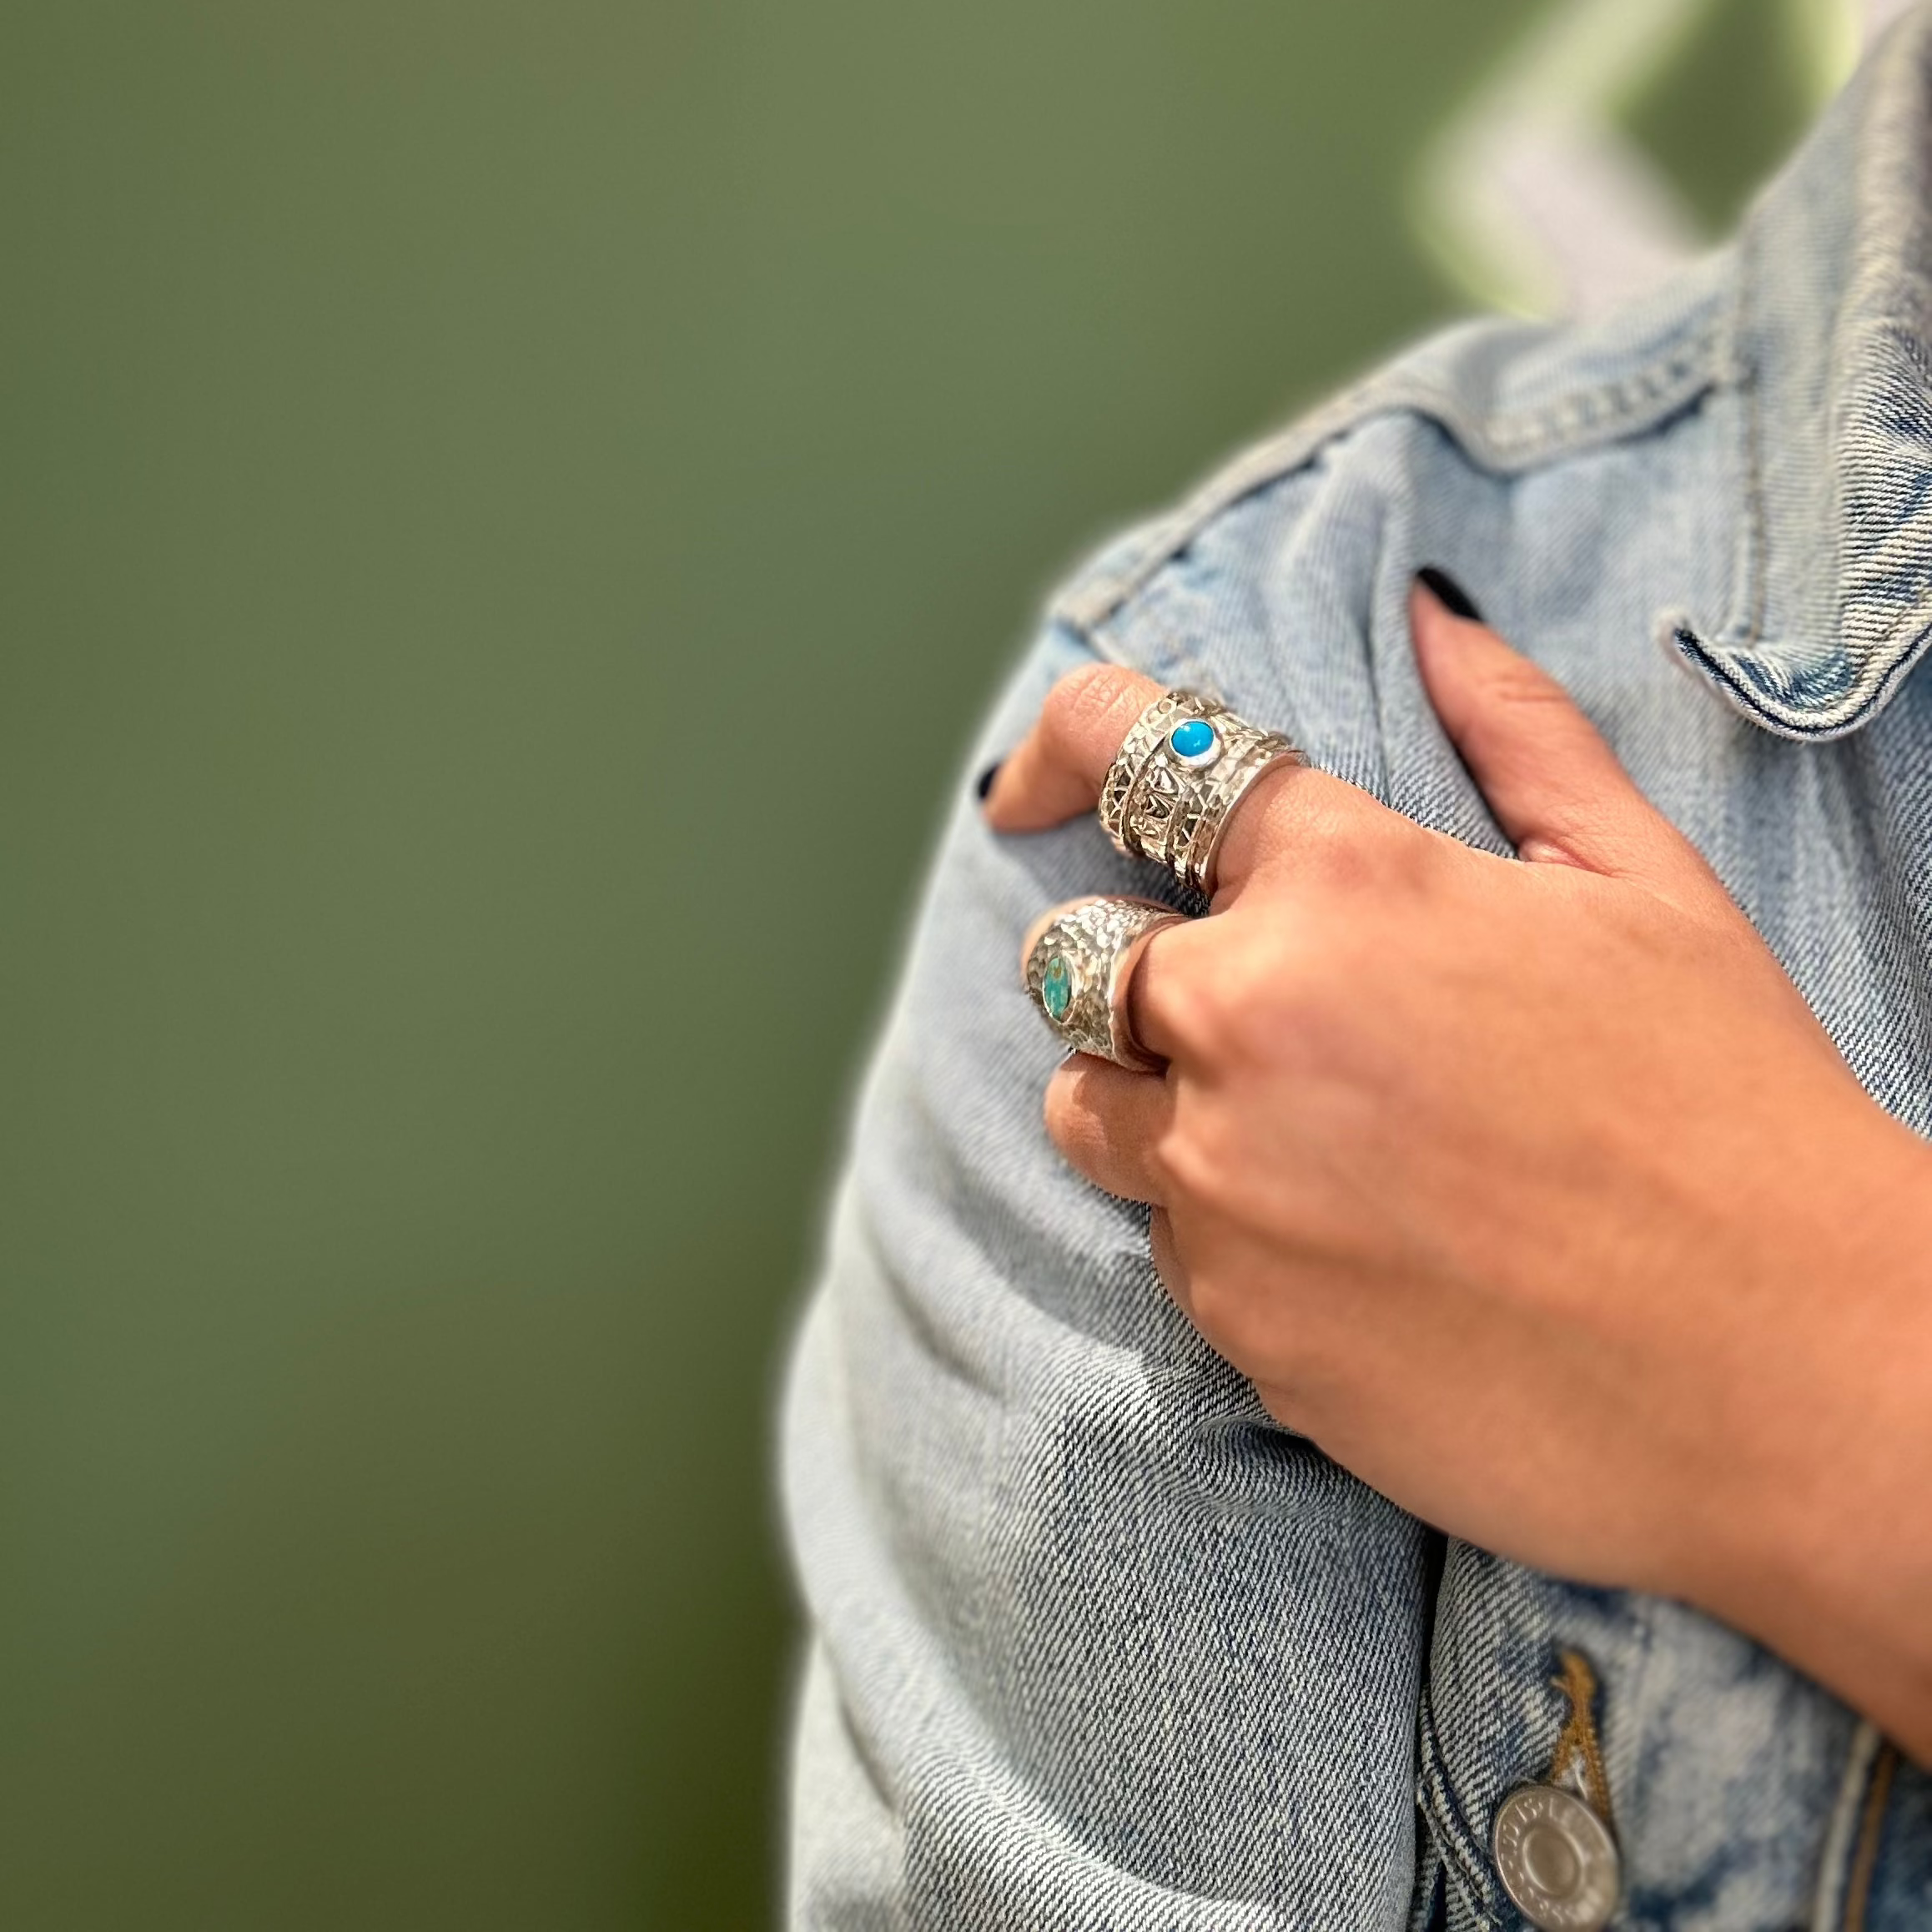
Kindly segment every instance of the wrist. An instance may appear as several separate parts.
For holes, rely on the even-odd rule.
[[[1920,1763],[1932,1763],[1932,1149],[1862,1097],[1863,1115],[1829,1136],[1840,1155],[1829,1185],[1810,1190],[1799,1228],[1785,1217],[1779,1294],[1757,1298],[1772,1328],[1748,1354],[1759,1372],[1733,1484],[1721,1485],[1683,1595],[1763,1642],[1840,1696]]]

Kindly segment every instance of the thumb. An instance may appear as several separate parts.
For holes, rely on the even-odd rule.
[[[1415,651],[1423,683],[1441,722],[1502,828],[1526,863],[1567,864],[1603,874],[1643,877],[1659,885],[1712,878],[1700,856],[1643,797],[1608,746],[1557,682],[1484,626],[1467,596],[1441,571],[1422,571],[1411,588],[1410,614]]]

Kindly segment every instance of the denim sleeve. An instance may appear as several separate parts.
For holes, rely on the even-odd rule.
[[[1072,1932],[1256,1932],[1283,1924],[1352,1932],[1406,1924],[1414,1872],[1415,1737],[1431,1557],[1418,1525],[1269,1421],[1247,1385],[1206,1348],[1163,1294],[1148,1260],[1145,1211],[1099,1194],[1064,1167],[1040,1125],[1040,1094],[1059,1055],[1018,984],[1020,935],[1044,907],[1086,891],[1159,892],[1156,879],[1116,855],[1090,818],[1037,837],[994,838],[962,785],[863,1093],[822,1275],[794,1355],[783,1420],[785,1507],[813,1630],[793,1767],[789,1924],[814,1932],[1049,1925]],[[988,761],[1016,741],[1053,679],[1089,655],[1079,635],[1056,625],[1024,660],[979,748]]]

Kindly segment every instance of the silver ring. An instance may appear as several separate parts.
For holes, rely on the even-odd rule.
[[[1235,808],[1256,779],[1280,764],[1306,762],[1300,751],[1284,737],[1248,722],[1214,699],[1182,690],[1170,690],[1151,703],[1130,728],[1103,782],[1099,809],[1102,826],[1119,850],[1128,857],[1150,858],[1167,866],[1186,886],[1211,897],[1219,852]]]
[[[1025,989],[1054,1032],[1069,1049],[1104,1058],[1135,1072],[1158,1072],[1165,1063],[1145,1050],[1133,1036],[1127,1006],[1128,984],[1142,951],[1158,931],[1186,922],[1185,916],[1150,900],[1114,897],[1089,897],[1059,906],[1043,917],[1028,933],[1021,954]]]

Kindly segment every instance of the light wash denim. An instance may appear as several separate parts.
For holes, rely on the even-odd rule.
[[[1491,1824],[1507,1793],[1549,1776],[1571,1706],[1554,1683],[1566,1652],[1587,1659],[1625,1883],[1617,1925],[1682,1932],[1926,1932],[1932,1925],[1932,1784],[1838,1702],[1749,1642],[1671,1602],[1569,1585],[1439,1538],[1267,1419],[1250,1388],[1190,1331],[1150,1271],[1143,1215],[1068,1171],[1042,1133],[1039,1101],[1059,1053],[1018,986],[1019,940],[1041,908],[1079,893],[1160,891],[1160,876],[1117,858],[1090,818],[1036,838],[994,838],[962,787],[862,1104],[824,1272],[795,1355],[784,1422],[784,1500],[813,1633],[793,1763],[789,1920],[813,1932],[1058,1928],[1071,1932],[1346,1932],[1522,1925],[1492,1864]],[[1396,808],[1490,851],[1507,850],[1418,687],[1404,607],[1416,569],[1436,563],[1577,697],[1648,795],[1708,855],[1877,1099],[1919,1130],[1932,1126],[1932,682],[1911,676],[1932,626],[1932,16],[1914,11],[1881,47],[1732,246],[1636,310],[1574,330],[1491,322],[1451,331],[1238,460],[1177,511],[1111,548],[1067,591],[983,737],[981,762],[1012,745],[1056,675],[1098,656],[1217,694]]]

